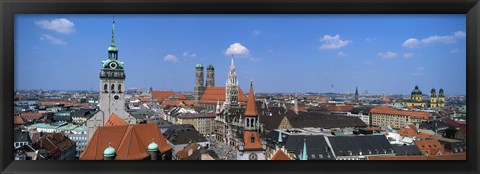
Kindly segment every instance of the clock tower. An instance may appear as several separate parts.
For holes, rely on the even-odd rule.
[[[98,126],[104,126],[106,122],[112,114],[118,115],[117,116],[128,123],[133,124],[135,123],[135,119],[132,118],[125,110],[125,80],[126,76],[124,70],[124,63],[118,59],[118,50],[115,43],[115,30],[114,26],[115,22],[113,19],[112,28],[112,34],[111,43],[108,49],[108,58],[102,61],[102,64],[99,77],[100,77],[100,92],[99,111],[91,118],[87,122],[87,127],[88,139],[90,139],[93,135],[95,131]]]

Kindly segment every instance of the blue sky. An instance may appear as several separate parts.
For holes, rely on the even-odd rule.
[[[119,59],[125,62],[127,88],[152,88],[160,90],[193,91],[195,63],[214,64],[215,70],[216,86],[224,86],[230,62],[231,54],[233,54],[239,82],[242,89],[247,91],[250,79],[254,80],[254,87],[256,92],[330,92],[333,83],[335,92],[354,92],[357,85],[360,92],[406,94],[410,93],[416,84],[427,94],[433,86],[437,89],[444,88],[446,94],[466,94],[466,30],[465,15],[17,15],[15,19],[15,89],[77,89],[98,90],[101,61],[107,58],[107,49],[111,41],[112,16],[115,16],[116,42],[119,52]]]

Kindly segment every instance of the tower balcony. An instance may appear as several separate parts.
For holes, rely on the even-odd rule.
[[[100,74],[100,78],[103,79],[125,79],[126,77],[126,76],[123,70],[101,70]]]

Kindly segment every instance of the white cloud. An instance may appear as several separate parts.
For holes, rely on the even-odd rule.
[[[379,52],[377,55],[380,57],[384,59],[391,59],[395,58],[398,54],[397,53],[388,51],[389,52]]]
[[[336,34],[338,35],[333,36],[329,35],[324,35],[320,40],[322,43],[320,47],[320,49],[337,49],[346,46],[352,42],[351,40],[341,40],[340,35]]]
[[[187,52],[189,51],[185,51],[183,54],[184,58],[185,57],[195,58],[197,55],[198,54],[192,53]]]
[[[404,53],[403,56],[403,58],[410,58],[414,56],[414,54],[412,53]]]
[[[52,30],[63,34],[68,34],[74,32],[74,28],[75,24],[67,19],[63,18],[59,18],[61,19],[56,19],[49,21],[47,20],[35,21],[35,24],[40,27],[48,30]]]
[[[40,36],[40,40],[46,40],[54,44],[59,45],[65,45],[68,44],[61,39],[59,39],[47,34],[43,34]]]
[[[258,30],[253,30],[252,33],[254,36],[257,36],[261,34],[262,33]]]
[[[424,38],[420,40],[416,38],[411,38],[405,41],[402,45],[403,46],[409,48],[414,48],[418,47],[422,45],[434,44],[436,43],[451,44],[456,43],[458,40],[463,39],[467,36],[466,35],[465,32],[461,31],[456,31],[458,32],[455,32],[450,35],[445,35],[441,36],[437,35],[430,36],[426,38]]]
[[[249,55],[249,51],[246,47],[239,43],[234,43],[229,46],[229,48],[225,51],[225,55],[229,56],[233,55],[238,56],[247,56]]]
[[[342,51],[341,51],[337,53],[337,56],[340,57],[344,57],[348,55],[348,54]]]
[[[411,39],[407,39],[402,45],[404,47],[411,48],[415,48],[419,47],[421,43],[418,39],[414,38],[409,38]]]
[[[178,62],[178,58],[176,56],[169,54],[165,56],[164,59],[166,61],[177,63]]]

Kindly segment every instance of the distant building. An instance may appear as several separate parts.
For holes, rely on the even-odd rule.
[[[214,133],[214,128],[215,118],[216,116],[214,112],[210,113],[200,114],[183,114],[178,116],[177,120],[177,124],[190,124],[199,132],[204,135],[210,135]]]
[[[32,145],[25,145],[17,149],[23,151],[24,154],[26,154],[25,159],[28,160],[76,160],[76,147],[75,142],[71,140],[62,134],[60,133],[37,133],[39,134],[32,136],[37,138],[32,140]]]
[[[445,101],[444,90],[441,88],[439,92],[438,98],[436,94],[435,88],[432,88],[430,94],[430,100],[424,100],[422,91],[419,88],[417,84],[414,89],[411,93],[411,99],[402,102],[402,105],[408,107],[415,107],[428,108],[426,107],[433,108],[443,108],[444,106]]]
[[[433,117],[427,112],[408,111],[395,109],[387,106],[378,106],[380,107],[375,107],[370,110],[371,125],[380,126],[390,126],[393,128],[401,128],[406,126],[412,123],[426,121],[431,119]]]

